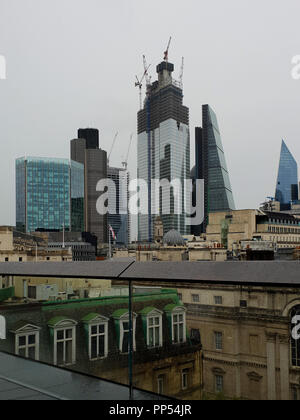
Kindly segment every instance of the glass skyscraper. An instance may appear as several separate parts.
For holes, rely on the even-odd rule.
[[[282,211],[291,209],[291,203],[298,200],[299,196],[298,191],[298,166],[296,161],[288,148],[286,144],[283,139],[282,143],[280,159],[279,167],[276,190],[276,200],[280,202]]]
[[[183,94],[182,85],[171,77],[174,70],[174,65],[166,61],[157,66],[158,80],[147,87],[147,95],[144,107],[138,114],[138,178],[144,180],[148,186],[148,197],[140,193],[140,202],[148,202],[148,215],[139,215],[138,224],[139,241],[153,242],[153,235],[154,221],[159,212],[165,232],[175,229],[182,235],[190,234],[190,227],[186,223],[185,208],[190,211],[191,197],[186,191],[185,181],[190,179],[190,142],[189,119],[189,109],[183,105]],[[171,187],[171,192],[162,189],[154,192],[155,187],[154,180],[158,182],[165,180],[171,182],[178,179],[181,183],[181,191],[176,193],[175,189]],[[182,212],[178,211],[181,206]],[[169,212],[165,209],[170,208]]]
[[[233,196],[232,189],[223,146],[216,114],[209,105],[203,105],[202,110],[202,128],[196,128],[195,137],[196,135],[196,165],[191,174],[193,179],[204,179],[204,211],[205,217],[202,226],[193,226],[193,234],[198,235],[206,231],[208,221],[209,212],[218,212],[235,210],[235,204]],[[194,206],[195,204],[195,196],[194,198]]]
[[[89,129],[78,129],[78,138],[71,140],[70,146],[71,150],[71,160],[82,164],[84,168],[85,189],[84,210],[84,222],[86,231],[97,237],[99,245],[108,243],[108,219],[107,215],[102,215],[97,212],[97,201],[101,195],[97,190],[97,185],[100,180],[107,179],[107,171],[108,163],[107,152],[99,148],[99,130],[97,129],[87,128]]]
[[[129,204],[129,172],[125,169],[108,167],[108,179],[112,180],[115,185],[115,191],[109,189],[109,196],[108,207],[109,205],[108,223],[112,228],[116,236],[116,244],[126,246],[130,243],[130,220],[128,204]],[[113,243],[112,233],[108,233],[111,235],[111,243]]]
[[[16,160],[16,226],[18,230],[25,232],[33,232],[37,230],[52,231],[63,231],[61,230],[81,232],[84,231],[84,167],[80,163],[62,159],[28,157],[22,158]]]

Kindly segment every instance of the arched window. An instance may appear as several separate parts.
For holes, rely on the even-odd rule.
[[[300,305],[296,305],[291,311],[291,356],[292,366],[296,367],[300,367]]]

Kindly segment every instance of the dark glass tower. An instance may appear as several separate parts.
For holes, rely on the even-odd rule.
[[[85,230],[98,238],[98,244],[108,244],[108,232],[107,215],[100,215],[97,211],[96,204],[99,197],[99,193],[96,189],[97,183],[102,179],[107,179],[107,172],[108,168],[107,159],[107,152],[99,148],[99,131],[96,129],[80,129],[78,132],[78,139],[71,140],[71,159],[84,165],[85,183]]]
[[[277,181],[276,192],[276,200],[280,202],[282,211],[289,210],[291,209],[291,203],[298,200],[299,196],[298,191],[298,168],[297,163],[284,141],[282,141],[281,153],[280,158],[279,168]]]
[[[216,115],[209,105],[204,105],[202,108],[203,128],[196,128],[195,133],[196,157],[196,165],[191,174],[193,179],[204,179],[204,213],[205,217],[202,226],[194,226],[192,229],[194,235],[199,235],[205,231],[208,224],[208,217],[210,212],[217,212],[235,210],[235,205],[228,171],[218,123]],[[196,196],[193,199],[195,205]]]
[[[89,149],[99,149],[99,130],[97,129],[88,128],[86,129],[79,129],[78,132],[78,138],[81,139],[85,139],[86,143],[86,148]]]

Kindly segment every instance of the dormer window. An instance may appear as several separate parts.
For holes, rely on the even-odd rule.
[[[114,318],[117,331],[119,350],[122,354],[128,354],[130,349],[129,350],[130,344],[130,324],[129,313],[127,309],[117,311],[113,314],[113,318]],[[133,351],[136,351],[136,324],[137,314],[133,313],[133,323],[132,327],[133,331]]]
[[[174,305],[167,305],[165,309],[169,323],[171,333],[172,343],[175,344],[181,344],[186,342],[186,308],[182,306]]]
[[[48,325],[53,336],[53,344],[54,348],[53,357],[53,362],[55,366],[68,366],[72,365],[76,363],[76,330],[77,322],[73,320],[62,318],[64,317],[58,317],[49,321]]]
[[[85,327],[88,339],[88,344],[89,360],[96,360],[106,358],[108,354],[108,325],[109,319],[94,313],[88,315],[82,320],[85,325]]]
[[[162,347],[163,343],[162,322],[162,317],[163,313],[157,309],[152,307],[144,309],[141,313],[143,321],[146,325],[146,342],[148,348],[157,348]]]
[[[11,331],[15,336],[15,354],[24,358],[28,358],[29,359],[39,361],[39,350],[40,332],[41,328],[31,324],[21,322],[15,329]]]

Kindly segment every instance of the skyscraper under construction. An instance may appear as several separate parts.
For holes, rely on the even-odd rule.
[[[190,233],[190,227],[186,223],[185,207],[189,210],[191,198],[185,185],[185,180],[190,179],[190,141],[189,118],[189,109],[183,105],[183,92],[182,83],[175,81],[172,76],[174,65],[169,62],[167,53],[164,61],[157,66],[158,80],[153,83],[148,83],[146,97],[143,109],[138,112],[138,178],[146,181],[148,188],[148,193],[140,191],[140,202],[147,202],[148,208],[148,214],[139,214],[138,227],[139,241],[152,242],[153,238],[154,218],[159,214],[163,222],[165,232],[175,229],[182,235]],[[162,188],[158,191],[154,191],[155,185],[154,180],[158,181],[167,180],[171,182],[175,180],[181,181],[180,195],[178,189],[171,188],[170,194]],[[170,207],[169,213],[163,210]],[[181,206],[182,212],[177,211]]]

